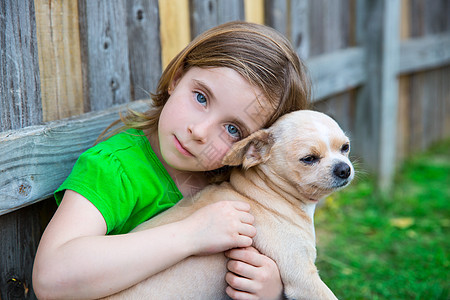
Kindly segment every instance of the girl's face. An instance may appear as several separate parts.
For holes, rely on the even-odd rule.
[[[216,169],[222,166],[221,161],[233,143],[242,139],[263,126],[273,112],[273,110],[262,97],[261,91],[253,86],[238,73],[230,68],[202,68],[194,67],[172,83],[169,92],[170,96],[161,113],[158,127],[159,147],[160,153],[156,154],[172,168],[185,171],[206,171]]]

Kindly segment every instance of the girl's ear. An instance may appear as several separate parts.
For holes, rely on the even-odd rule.
[[[178,83],[181,79],[183,75],[181,68],[176,71],[174,76],[169,85],[168,90],[170,96],[176,87]]]
[[[244,169],[249,169],[249,168],[264,162],[269,159],[274,140],[271,133],[268,129],[264,129],[256,132],[252,134],[246,138],[240,141],[235,143],[222,160],[222,164],[227,165],[233,166],[242,165]]]

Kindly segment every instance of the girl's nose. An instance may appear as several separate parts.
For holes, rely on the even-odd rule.
[[[188,127],[188,131],[192,138],[192,139],[197,141],[201,143],[206,143],[207,139],[208,129],[209,126],[207,121],[205,119],[204,121],[200,121],[194,124],[189,125]]]

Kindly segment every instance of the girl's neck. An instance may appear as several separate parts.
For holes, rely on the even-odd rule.
[[[195,194],[204,188],[208,184],[208,180],[202,172],[194,172],[182,171],[171,168],[166,166],[165,162],[162,162],[172,179],[175,183],[179,190],[183,195],[185,197],[191,196]]]
[[[172,167],[168,165],[162,157],[160,150],[159,145],[157,134],[149,130],[144,130],[145,135],[149,141],[153,151],[159,159],[162,164],[174,182],[181,193],[186,197],[193,195],[198,192],[202,189],[208,184],[208,180],[203,172],[196,172],[179,170]]]

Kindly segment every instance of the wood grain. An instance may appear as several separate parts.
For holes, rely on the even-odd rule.
[[[208,29],[223,23],[236,20],[245,20],[244,4],[243,0],[210,0],[206,1],[202,0],[191,0],[191,33],[193,38]]]
[[[42,123],[42,115],[37,42],[36,37],[35,11],[32,0],[21,1],[9,0],[0,1],[0,49],[1,53],[0,58],[0,131],[6,130],[17,129],[27,126]]]
[[[38,50],[36,38],[35,12],[32,0],[16,1],[0,1],[0,130],[16,130],[28,126],[42,123],[42,116],[38,56]],[[32,289],[32,269],[35,252],[42,231],[40,227],[36,208],[30,210],[26,210],[0,217],[0,299],[36,299]],[[4,165],[0,163],[0,176],[8,176]],[[7,153],[2,153],[0,157],[4,157]]]
[[[371,1],[357,2],[357,41],[365,48],[366,56],[366,71],[368,78],[365,85],[360,89],[357,96],[356,109],[355,140],[357,141],[355,149],[357,154],[363,157],[366,168],[377,176],[379,187],[385,190],[391,185],[396,163],[395,157],[398,99],[398,84],[397,79],[399,47],[399,28],[400,2],[396,0],[390,1],[385,0],[381,1]]]
[[[118,113],[129,107],[136,110],[145,110],[149,106],[149,101],[135,101],[135,102],[101,111],[88,113],[75,119],[50,122],[44,125],[26,127],[21,130],[4,132],[0,134],[0,153],[4,153],[0,157],[0,164],[2,168],[0,172],[0,215],[20,208],[50,196],[68,175],[73,165],[80,154],[93,145],[100,133],[112,122],[118,119]]]
[[[403,41],[400,46],[399,72],[403,74],[408,73],[412,73],[422,71],[424,70],[437,68],[441,66],[450,64],[450,33],[440,33],[436,34],[432,34],[421,38],[413,38]]]
[[[43,116],[44,121],[48,121],[60,119],[80,114],[84,112],[83,101],[83,92],[81,66],[80,41],[78,18],[78,8],[77,1],[65,1],[35,0],[37,33],[39,52],[39,68],[40,72]]]
[[[245,20],[249,22],[260,24],[264,24],[264,0],[244,0]]]
[[[288,36],[288,30],[289,22],[286,17],[289,17],[288,8],[288,4],[286,0],[266,0],[265,3],[264,13],[265,17],[265,24],[277,30],[284,35]]]
[[[159,0],[160,22],[161,51],[161,60],[163,69],[167,66],[170,61],[191,41],[191,36],[189,18],[189,5],[188,0],[173,0],[169,1],[165,0]]]
[[[127,8],[127,25],[130,77],[131,100],[150,98],[150,94],[155,92],[158,81],[161,75],[161,51],[158,0],[129,0],[126,2]]]
[[[367,76],[365,66],[365,53],[363,47],[354,47],[337,51],[314,57],[306,61],[308,67],[311,75],[313,86],[313,100],[318,101],[323,99],[355,88],[366,82]]]
[[[129,58],[126,19],[126,11],[125,0],[110,1],[96,0],[79,0],[80,30],[84,85],[84,103],[86,111],[95,111],[105,109],[115,105],[126,103],[130,101],[130,76],[128,58]]]
[[[40,238],[46,225],[49,221],[55,210],[56,204],[52,198],[41,202],[4,215],[0,215],[0,253],[3,253],[0,257],[0,299],[24,299],[26,300],[37,299],[32,286],[32,269],[36,251],[39,243]]]

